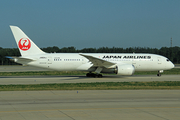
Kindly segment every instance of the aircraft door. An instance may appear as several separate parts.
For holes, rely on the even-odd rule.
[[[83,56],[82,59],[82,63],[85,64],[85,60]]]
[[[139,69],[140,67],[139,61],[137,60],[132,60],[132,65],[136,68],[134,69]]]
[[[45,57],[40,57],[39,60],[39,64],[47,64],[47,58]]]
[[[52,57],[48,57],[47,62],[48,64],[52,64]]]
[[[160,57],[158,57],[157,60],[158,60],[158,64],[161,64],[162,62]]]

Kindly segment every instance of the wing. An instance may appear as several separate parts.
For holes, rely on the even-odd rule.
[[[108,68],[114,67],[114,66],[116,63],[111,62],[100,59],[93,56],[83,54],[79,54],[82,56],[86,58],[91,62],[92,62],[93,66],[103,67]]]

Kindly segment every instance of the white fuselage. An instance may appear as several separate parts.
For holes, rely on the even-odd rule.
[[[82,56],[77,53],[46,53],[46,54],[31,56],[27,56],[34,59],[35,60],[26,64],[29,65],[45,68],[53,70],[62,71],[89,71],[94,72],[97,67],[92,65],[92,63],[86,58]],[[107,61],[117,64],[123,64],[121,63],[130,64],[134,65],[135,71],[154,71],[165,70],[170,69],[174,67],[174,64],[165,57],[161,56],[162,55],[148,54],[135,54],[111,53],[88,53],[85,55],[90,55],[97,58]],[[112,67],[103,69],[102,72],[112,72],[113,66]],[[23,63],[21,64],[25,64],[27,63]]]
[[[160,73],[164,71],[162,70],[167,70],[173,68],[174,66],[172,62],[170,61],[165,57],[159,55],[151,54],[138,54],[106,53],[53,53],[46,53],[41,50],[20,28],[16,26],[10,26],[11,29],[18,47],[21,54],[21,57],[9,57],[10,59],[14,59],[15,62],[27,65],[30,65],[43,68],[59,71],[89,71],[89,72],[86,76],[102,77],[103,76],[99,73],[115,73],[119,75],[131,75],[136,71],[158,71],[158,73]],[[92,74],[90,73],[95,72],[96,74]]]

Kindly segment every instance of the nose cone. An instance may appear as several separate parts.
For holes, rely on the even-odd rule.
[[[171,61],[168,66],[168,69],[171,69],[175,67],[175,66]]]

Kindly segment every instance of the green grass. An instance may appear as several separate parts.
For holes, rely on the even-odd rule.
[[[34,72],[34,71],[32,72],[0,72],[0,76],[31,76],[46,75],[86,75],[87,72],[75,71],[66,71],[68,72],[64,71],[63,72],[55,71],[38,71]],[[168,74],[166,75],[173,74],[180,74],[180,69],[178,68],[174,68],[174,69],[163,71],[165,72],[161,74]],[[157,71],[150,72],[144,71],[145,72],[140,72],[136,71],[134,75],[148,75],[155,74],[153,75],[157,74]]]
[[[180,81],[166,81],[158,82],[160,81],[157,81],[153,82],[107,82],[85,83],[71,83],[53,84],[44,84],[26,85],[0,85],[0,91],[22,91],[47,90],[137,90],[144,89],[148,90],[153,89],[180,89]]]
[[[173,74],[180,74],[180,68],[174,68],[170,70],[165,70],[162,74],[168,75]],[[136,75],[146,75],[157,74],[157,71],[149,71],[151,72],[144,71],[138,72],[140,71],[136,71],[135,74]]]
[[[86,73],[87,72],[75,71],[67,71],[69,72],[63,71],[62,72],[56,71],[32,71],[28,72],[0,72],[0,76],[30,76],[34,75],[32,76],[45,75],[85,75]]]

